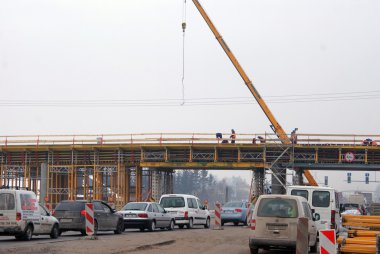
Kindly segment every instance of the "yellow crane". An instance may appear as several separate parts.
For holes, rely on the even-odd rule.
[[[274,116],[268,107],[265,102],[256,89],[253,85],[253,82],[249,78],[228,46],[214,25],[201,5],[198,0],[192,0],[194,4],[200,13],[215,36],[217,40],[229,58],[244,81],[244,82],[252,94],[271,123],[273,130],[283,144],[287,145],[291,145],[291,140]],[[318,186],[317,182],[311,174],[309,170],[305,170],[304,174],[310,185],[314,186]]]

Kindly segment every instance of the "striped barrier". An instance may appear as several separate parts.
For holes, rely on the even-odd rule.
[[[215,205],[215,221],[213,229],[220,230],[224,228],[221,225],[221,206],[219,202],[216,202]]]
[[[249,228],[251,225],[252,209],[252,203],[249,203],[248,207],[247,216],[246,220],[247,220],[246,222]]]
[[[307,254],[309,250],[309,234],[308,225],[309,219],[307,218],[299,218],[298,220],[297,229],[297,233],[296,250],[296,254]]]
[[[86,224],[86,233],[88,236],[92,236],[97,232],[94,232],[94,216],[93,207],[93,203],[86,203],[85,208],[85,215],[86,221],[85,226]]]
[[[320,254],[335,254],[337,253],[336,242],[336,236],[335,229],[328,229],[324,230],[320,230],[319,232],[320,246]]]

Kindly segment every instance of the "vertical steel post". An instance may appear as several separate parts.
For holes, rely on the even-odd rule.
[[[135,198],[137,202],[142,201],[141,198],[142,200],[142,167],[140,166],[136,166],[136,183]]]

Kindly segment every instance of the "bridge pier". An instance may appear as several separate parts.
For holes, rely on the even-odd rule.
[[[285,194],[286,190],[285,188],[286,184],[286,168],[272,168],[272,178],[271,176],[272,184],[272,194]]]
[[[295,173],[293,176],[293,185],[302,185],[304,184],[303,177],[303,170],[299,168],[296,168],[294,169]]]
[[[253,171],[252,191],[251,195],[257,197],[265,193],[264,190],[265,172],[266,171],[262,168],[257,168],[251,171]],[[252,198],[251,196],[250,198]]]

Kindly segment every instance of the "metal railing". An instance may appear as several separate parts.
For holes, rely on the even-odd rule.
[[[230,133],[222,133],[224,138],[216,138],[215,133],[143,133],[139,134],[81,134],[49,135],[12,135],[0,136],[0,146],[6,147],[11,146],[29,145],[33,146],[52,145],[90,145],[125,144],[198,144],[221,143],[225,140],[231,143]],[[371,144],[365,144],[362,142],[368,138],[380,145],[380,135],[366,134],[310,134],[298,133],[296,144],[305,145],[334,146],[332,145],[363,146],[371,146]],[[256,138],[261,135],[265,140],[265,144],[278,144],[282,142],[273,134],[263,133],[254,133],[250,134],[242,133],[236,133],[235,144],[252,144],[254,139],[256,144],[260,144],[264,143]]]

